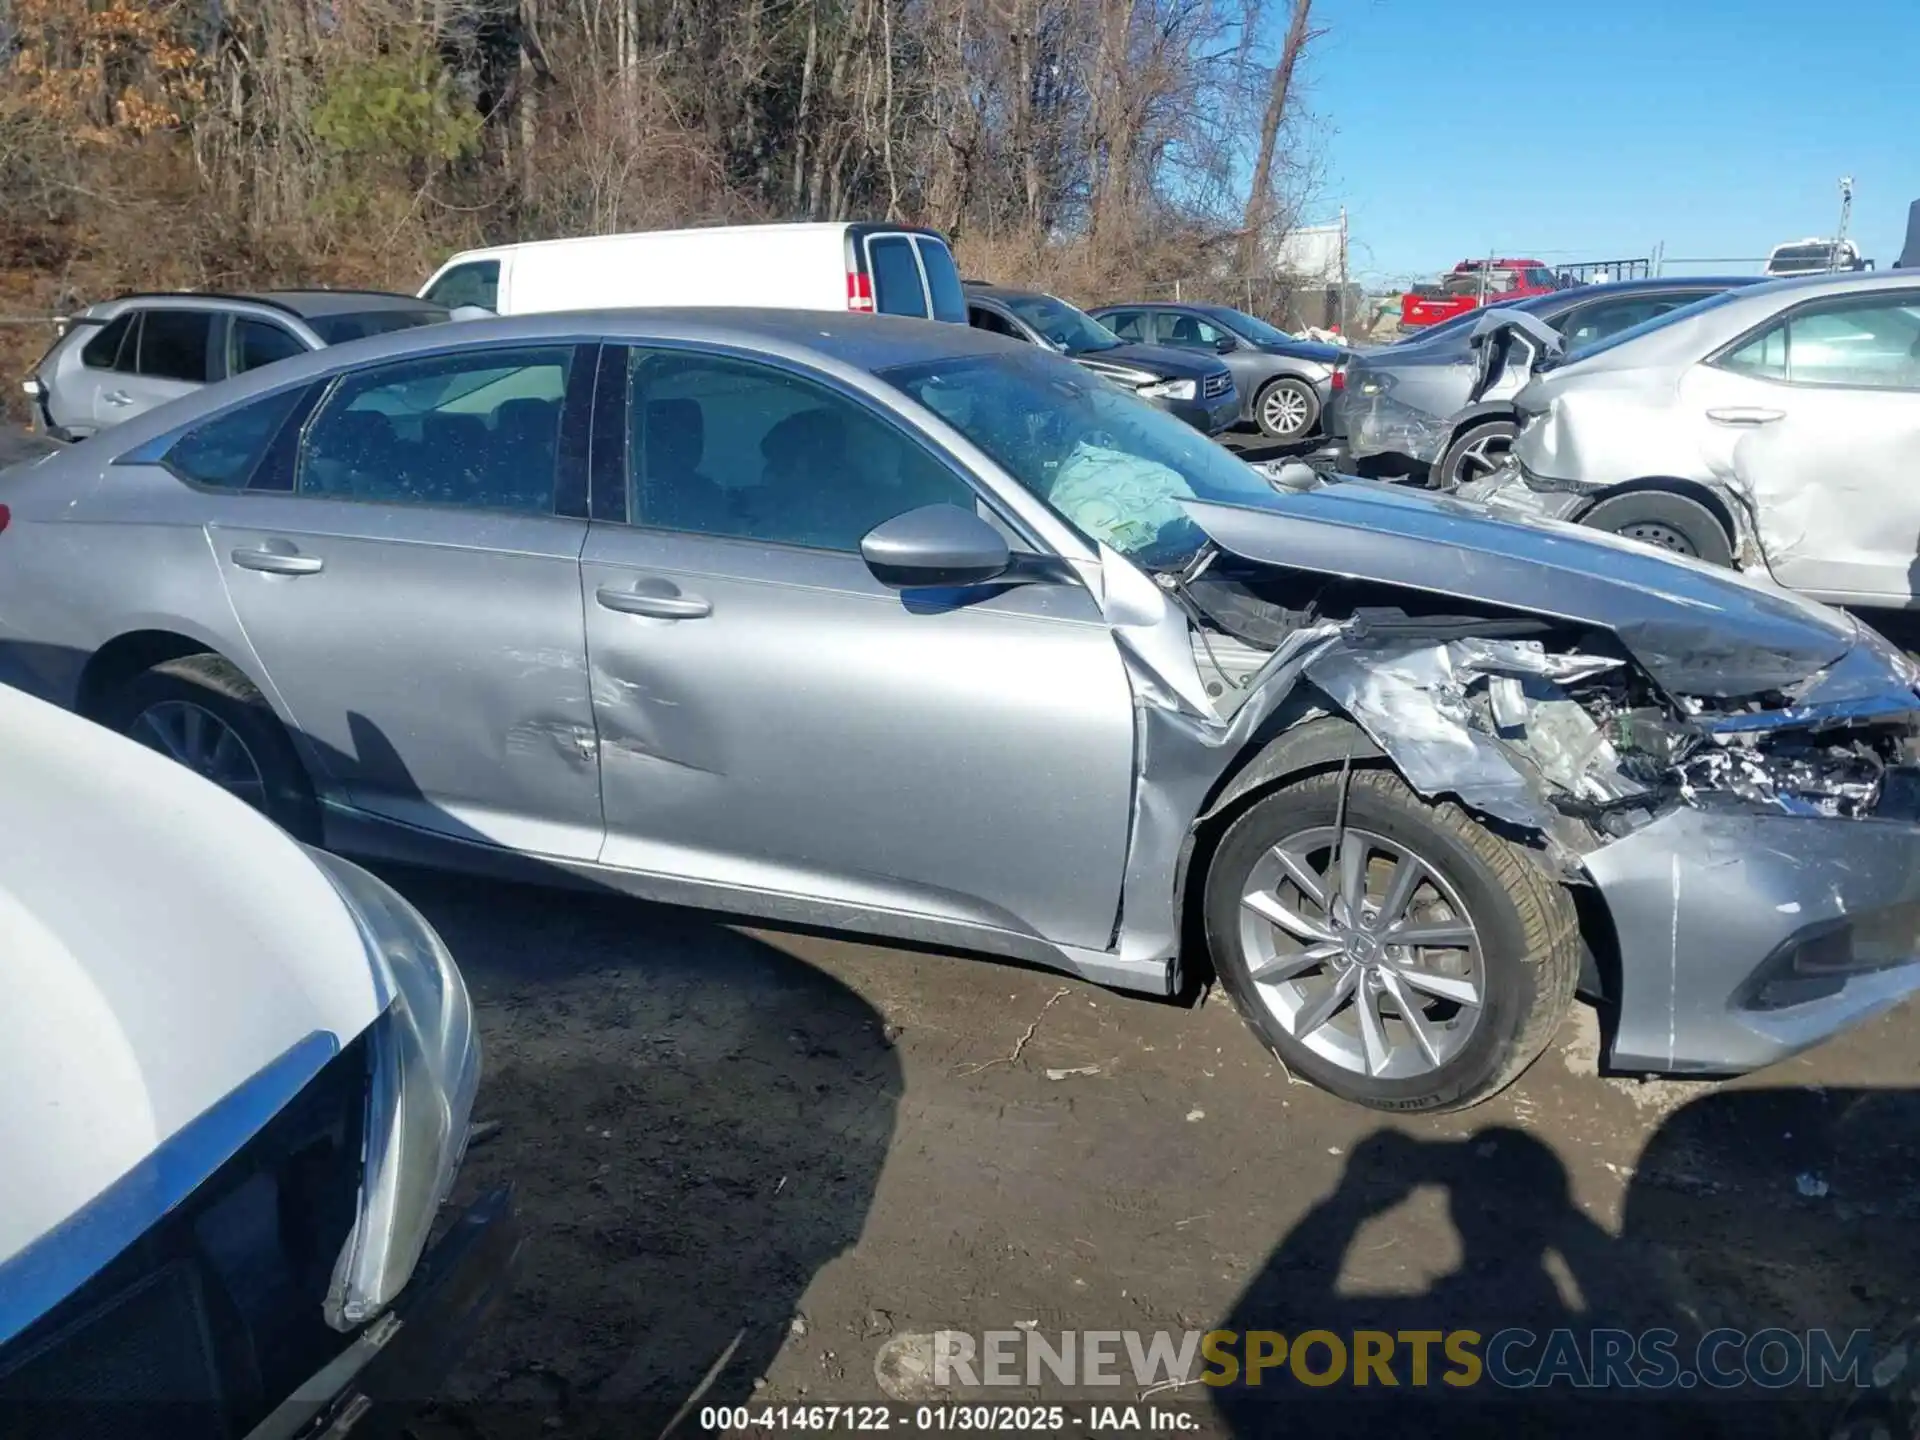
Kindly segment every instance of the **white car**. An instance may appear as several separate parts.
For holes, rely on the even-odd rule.
[[[459,314],[476,309],[504,316],[571,310],[618,308],[746,307],[887,314],[967,325],[969,311],[956,263],[945,238],[934,230],[890,224],[815,222],[734,226],[574,237],[505,245],[457,253],[429,278],[419,296]]]
[[[0,686],[0,1375],[1,1431],[13,1435],[297,1435],[350,1407],[412,1394],[503,1290],[518,1240],[506,1195],[488,1196],[427,1245],[464,1150],[480,1061],[472,1010],[461,976],[432,928],[387,885],[348,863],[299,845],[243,802],[163,755],[20,693]]]
[[[1908,608],[1920,568],[1920,484],[1915,484],[1915,457],[1920,454],[1920,274],[1864,273],[1778,281],[1731,290],[1620,333],[1532,380],[1514,399],[1523,421],[1511,451],[1518,468],[1459,490],[1461,497],[1588,525],[1760,575],[1829,603],[1862,608]]]

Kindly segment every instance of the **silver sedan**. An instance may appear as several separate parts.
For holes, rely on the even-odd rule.
[[[1578,989],[1616,1007],[1608,1059],[1631,1069],[1734,1070],[1769,1062],[1878,1011],[1920,986],[1920,791],[1904,764],[1919,705],[1907,663],[1839,613],[1608,536],[1504,523],[1440,498],[1253,467],[1065,360],[964,328],[868,317],[692,310],[527,317],[402,333],[297,358],[207,390],[0,479],[0,674],[190,764],[305,838],[364,855],[610,885],[640,896],[1034,961],[1119,987],[1166,995],[1210,967],[1287,1065],[1346,1097],[1392,1110],[1464,1106],[1493,1093],[1539,1054]]]

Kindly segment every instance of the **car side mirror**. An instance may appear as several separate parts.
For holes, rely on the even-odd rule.
[[[1221,354],[1231,353],[1238,348],[1238,342],[1232,337],[1223,335],[1214,342],[1214,349]]]
[[[878,525],[864,536],[859,549],[871,572],[883,584],[896,589],[972,586],[1003,576],[1013,561],[1006,537],[976,513],[950,504],[934,504],[908,511]]]

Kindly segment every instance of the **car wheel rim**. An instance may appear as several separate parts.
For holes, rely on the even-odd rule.
[[[1255,864],[1244,887],[1240,909],[1240,947],[1257,1000],[1286,1033],[1313,1054],[1354,1074],[1375,1079],[1411,1079],[1432,1073],[1458,1054],[1477,1028],[1485,1000],[1484,970],[1477,928],[1453,884],[1436,863],[1402,843],[1350,825],[1341,836],[1330,826],[1303,830],[1280,840]]]
[[[1290,387],[1278,386],[1268,392],[1263,403],[1263,418],[1267,428],[1278,435],[1290,436],[1305,428],[1308,406],[1305,395]]]
[[[129,736],[173,759],[258,809],[264,809],[265,787],[261,767],[241,737],[217,715],[199,705],[183,701],[163,701],[145,708],[129,727]]]
[[[1697,558],[1697,548],[1680,532],[1666,525],[1650,521],[1632,524],[1621,528],[1618,533],[1625,537],[1662,548],[1684,556]]]
[[[1511,453],[1512,436],[1494,435],[1478,440],[1463,451],[1457,461],[1451,480],[1455,486],[1466,484],[1486,477],[1498,470]]]

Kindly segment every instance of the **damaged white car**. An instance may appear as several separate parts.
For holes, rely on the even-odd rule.
[[[14,682],[169,749],[307,838],[361,853],[537,879],[574,878],[660,900],[1026,960],[1123,988],[1170,995],[1209,966],[1286,1065],[1349,1099],[1392,1110],[1466,1106],[1493,1093],[1537,1057],[1580,989],[1605,1006],[1608,1061],[1634,1071],[1736,1072],[1792,1053],[1920,989],[1920,826],[1909,753],[1920,703],[1909,663],[1848,617],[1787,593],[1585,529],[1506,523],[1446,498],[1370,484],[1279,486],[1186,426],[1059,358],[973,330],[866,317],[689,310],[527,317],[410,333],[290,361],[0,478],[0,669]]]
[[[429,925],[389,888],[349,863],[304,850],[232,796],[142,747],[15,691],[0,689],[0,978],[0,1430],[10,1437],[289,1437],[345,1431],[375,1400],[418,1400],[506,1284],[517,1235],[507,1197],[495,1194],[449,1221],[440,1208],[464,1150],[479,1061],[472,1015],[460,976]]]
[[[1920,488],[1913,484],[1914,456],[1920,453],[1920,276],[1869,274],[1816,276],[1732,290],[1602,341],[1533,379],[1514,399],[1522,427],[1512,447],[1514,467],[1458,492],[1511,511],[1569,520],[1766,577],[1829,603],[1896,610],[1914,607],[1920,562]]]

